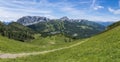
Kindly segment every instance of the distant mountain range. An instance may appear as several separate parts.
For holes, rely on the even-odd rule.
[[[34,39],[33,34],[39,34],[37,33],[41,34],[42,37],[53,36],[53,35],[62,34],[67,37],[74,39],[78,39],[90,37],[101,32],[105,30],[106,27],[104,25],[94,22],[83,19],[70,19],[67,17],[63,17],[59,19],[50,19],[46,17],[36,16],[25,16],[17,20],[17,22],[4,22],[2,23],[1,21],[0,25],[1,23],[0,30],[0,34],[4,36],[8,36],[6,37],[14,39],[16,40],[25,41],[29,40]]]
[[[97,34],[101,32],[105,29],[105,26],[102,25],[95,22],[90,21],[82,19],[70,19],[67,17],[63,17],[59,19],[50,19],[46,17],[34,16],[25,16],[17,20],[17,23],[19,23],[30,28],[43,35],[44,36],[53,35],[61,33],[65,35],[66,36],[74,38],[84,38],[89,37],[93,35]]]
[[[113,23],[115,22],[111,22],[107,21],[109,22],[95,22],[105,26],[106,27],[112,24]]]
[[[50,19],[46,17],[36,16],[23,16],[25,17],[21,17],[21,18],[17,20],[17,22],[26,26],[29,25],[35,24],[41,22],[49,21],[52,20],[56,20],[56,19]],[[74,21],[79,22],[83,20],[85,21],[87,20],[81,19],[69,19],[69,18],[65,16],[66,17],[63,17],[59,19],[58,18],[57,20],[66,21],[64,20],[72,22]],[[108,26],[113,23],[115,22],[95,22],[100,24],[106,26]],[[8,23],[9,22],[5,23],[8,24]]]

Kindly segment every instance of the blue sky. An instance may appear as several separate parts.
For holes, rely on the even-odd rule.
[[[120,0],[0,0],[0,20],[3,21],[15,21],[21,17],[24,16],[44,16],[52,19],[55,18],[60,18],[64,16],[68,16],[69,18],[78,19],[86,19],[92,21],[105,21],[103,22],[110,21],[116,21],[120,20]]]

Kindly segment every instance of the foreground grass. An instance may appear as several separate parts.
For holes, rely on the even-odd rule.
[[[120,29],[120,26],[118,27],[103,33],[97,36],[91,38],[86,42],[76,47],[64,50],[54,52],[41,55],[33,56],[26,57],[13,59],[1,59],[0,61],[3,62],[120,62],[120,31],[119,33]]]
[[[65,42],[63,41],[63,37],[58,36],[57,38],[57,36],[49,37],[48,37],[44,39],[40,37],[41,38],[36,38],[36,39],[30,42],[22,42],[14,40],[9,39],[5,37],[0,36],[0,53],[20,53],[24,52],[22,53],[26,52],[24,53],[29,52],[33,52],[42,51],[54,49],[63,47],[71,45],[77,43],[77,41],[71,42]],[[59,41],[57,41],[58,38]],[[54,41],[53,39],[54,37]],[[55,43],[52,43],[53,42]]]
[[[38,46],[32,45],[18,41],[9,39],[5,37],[0,36],[0,50],[1,54],[2,52],[6,53],[10,53],[21,52],[29,52],[35,50],[35,51],[39,51],[40,49]]]
[[[45,37],[41,37],[38,33],[36,36],[35,34],[35,39],[30,42],[26,42],[26,43],[39,46],[40,47],[46,48],[49,49],[58,48],[68,46],[73,44],[77,42],[77,40],[73,40],[69,38],[64,36],[65,35],[60,34],[52,36]],[[82,39],[81,40],[82,42]]]

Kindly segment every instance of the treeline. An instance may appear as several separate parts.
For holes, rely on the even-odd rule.
[[[20,41],[24,41],[22,42],[27,41],[29,41],[33,39],[35,38],[32,36],[34,33],[35,32],[31,30],[31,29],[20,24],[15,22],[9,23],[11,24],[6,25],[1,22],[0,23],[0,34],[3,36],[5,36],[11,39],[19,40]]]

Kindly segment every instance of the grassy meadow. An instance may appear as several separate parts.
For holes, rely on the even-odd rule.
[[[110,30],[98,35],[91,38],[89,38],[89,40],[82,44],[78,46],[71,48],[67,49],[54,52],[40,55],[32,56],[25,57],[13,59],[1,59],[0,61],[3,62],[119,62],[120,60],[120,34],[119,36],[120,32],[119,33],[120,29],[120,26],[119,26],[115,28],[111,30]]]

